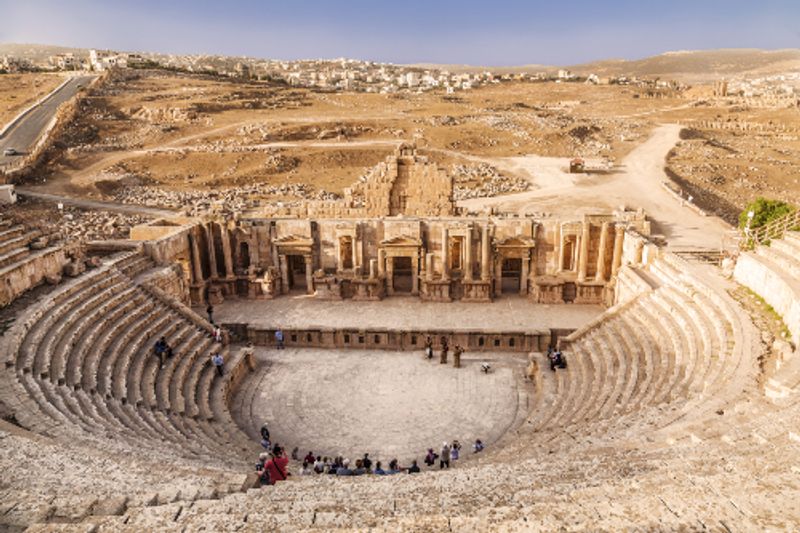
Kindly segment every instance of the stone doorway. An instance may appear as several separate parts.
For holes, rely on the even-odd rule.
[[[412,258],[407,256],[399,256],[393,258],[393,280],[392,280],[394,291],[397,293],[412,293],[413,289],[413,279]]]
[[[562,298],[565,303],[572,303],[576,299],[577,293],[577,288],[575,283],[567,282],[569,283],[564,283],[562,290]]]
[[[501,277],[502,275],[501,292],[504,293],[510,293],[519,294],[521,289],[522,269],[522,258],[504,258],[502,262]]]
[[[289,290],[300,290],[306,293],[308,286],[307,288],[306,267],[305,260],[303,255],[287,255],[288,277]]]

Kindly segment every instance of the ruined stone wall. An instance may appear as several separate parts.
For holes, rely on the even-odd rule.
[[[39,285],[48,279],[60,280],[63,268],[68,262],[65,251],[63,247],[55,247],[35,252],[31,258],[30,256],[16,266],[0,269],[0,307],[6,306],[17,297],[28,290]]]

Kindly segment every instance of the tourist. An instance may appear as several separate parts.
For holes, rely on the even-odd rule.
[[[300,470],[299,474],[302,476],[313,475],[314,471],[308,462],[304,461]]]
[[[316,459],[312,451],[309,451],[306,455],[304,459],[304,461],[310,463],[308,464],[313,464],[316,460]]]
[[[224,372],[224,367],[223,369],[224,362],[222,354],[218,352],[212,358],[212,362],[218,372],[219,376],[223,376]]]
[[[447,364],[448,349],[448,345],[446,337],[442,336],[441,339],[440,363],[441,364]]]
[[[269,473],[265,467],[265,463],[266,464],[270,458],[270,454],[268,452],[264,452],[259,455],[259,459],[256,465],[256,470],[258,474],[259,478],[259,484],[262,486],[271,484],[270,482]]]
[[[277,482],[286,480],[289,474],[287,470],[289,459],[284,455],[283,450],[280,446],[276,445],[273,450],[271,459],[265,463],[264,469],[269,475],[269,484],[273,485]]]
[[[284,334],[283,332],[280,328],[276,330],[274,335],[276,344],[276,349],[283,349],[285,348],[284,343]]]
[[[433,342],[431,337],[427,336],[425,343],[425,354],[428,360],[431,360],[433,356]]]
[[[327,462],[327,457],[323,460],[321,456],[317,456],[315,462],[313,463],[313,467],[314,471],[316,474],[320,474],[324,472],[325,470],[325,462]]]
[[[488,362],[484,362],[482,363],[481,364],[481,370],[484,372],[482,373],[488,374],[491,368],[491,366]]]
[[[222,335],[222,331],[220,327],[219,326],[215,326],[213,332],[213,337],[214,341],[218,343],[222,343],[223,336]]]
[[[480,439],[476,439],[475,443],[473,445],[474,453],[476,453],[480,452],[484,449],[484,445]]]
[[[454,440],[451,446],[451,450],[450,457],[451,461],[454,462],[458,460],[460,452],[461,446],[458,440]]]
[[[358,476],[363,475],[367,473],[367,469],[364,467],[363,460],[359,459],[357,460],[356,461],[356,468],[353,470],[351,475],[356,476]]]
[[[449,468],[450,464],[450,453],[451,449],[447,442],[444,442],[440,454],[440,469]]]
[[[336,471],[336,476],[353,476],[353,471],[349,467],[349,459],[344,459],[341,464],[341,465]]]
[[[371,469],[372,463],[371,459],[369,459],[369,454],[365,453],[363,458],[362,461],[364,468],[368,471],[372,470]]]
[[[391,475],[396,474],[400,472],[397,459],[395,458],[390,461],[389,465],[389,469],[386,473],[388,474],[386,475]]]
[[[298,461],[299,459],[299,447],[294,447],[291,453],[291,459],[295,461]]]
[[[454,352],[453,356],[454,360],[454,365],[453,363],[454,368],[460,368],[461,363],[461,356],[464,350],[463,349],[460,345],[456,344],[454,348]]]
[[[434,451],[432,448],[429,448],[426,455],[424,459],[424,463],[428,466],[430,467],[434,465],[438,456]]]
[[[260,434],[262,438],[262,441],[269,441],[270,439],[270,434],[267,423],[265,423],[261,426],[260,430]]]
[[[387,473],[382,469],[382,465],[381,461],[377,461],[373,473],[376,475],[386,475]]]
[[[155,342],[154,349],[154,355],[158,358],[160,367],[163,368],[164,364],[164,353],[166,349],[166,344],[165,337],[162,337]]]
[[[207,314],[208,316],[208,320],[212,325],[214,324],[213,317],[213,312],[214,310],[212,304],[209,303],[206,309]]]
[[[548,355],[549,358],[551,371],[556,371],[556,368],[566,368],[566,362],[560,349],[556,349]]]
[[[420,473],[420,469],[418,465],[416,460],[413,460],[411,466],[407,469],[408,474],[416,473]]]

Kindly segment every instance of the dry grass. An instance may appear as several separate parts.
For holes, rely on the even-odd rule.
[[[61,75],[46,73],[26,73],[22,74],[8,74],[0,75],[0,127],[2,127],[28,106],[56,88],[64,79]]]

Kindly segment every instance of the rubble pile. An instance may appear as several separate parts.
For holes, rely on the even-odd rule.
[[[114,200],[122,203],[183,210],[188,214],[193,215],[203,212],[213,207],[222,205],[226,210],[237,211],[258,206],[261,199],[273,198],[277,197],[301,200],[335,200],[341,198],[337,194],[322,190],[316,190],[309,185],[300,183],[275,185],[255,184],[244,186],[204,191],[171,191],[149,186],[135,185],[122,187],[114,192]]]
[[[456,201],[474,198],[482,198],[525,191],[530,189],[530,184],[527,180],[517,177],[511,177],[500,174],[496,168],[485,163],[474,165],[468,165],[456,164],[451,167],[450,172],[454,177],[455,182],[454,189],[454,197]]]

